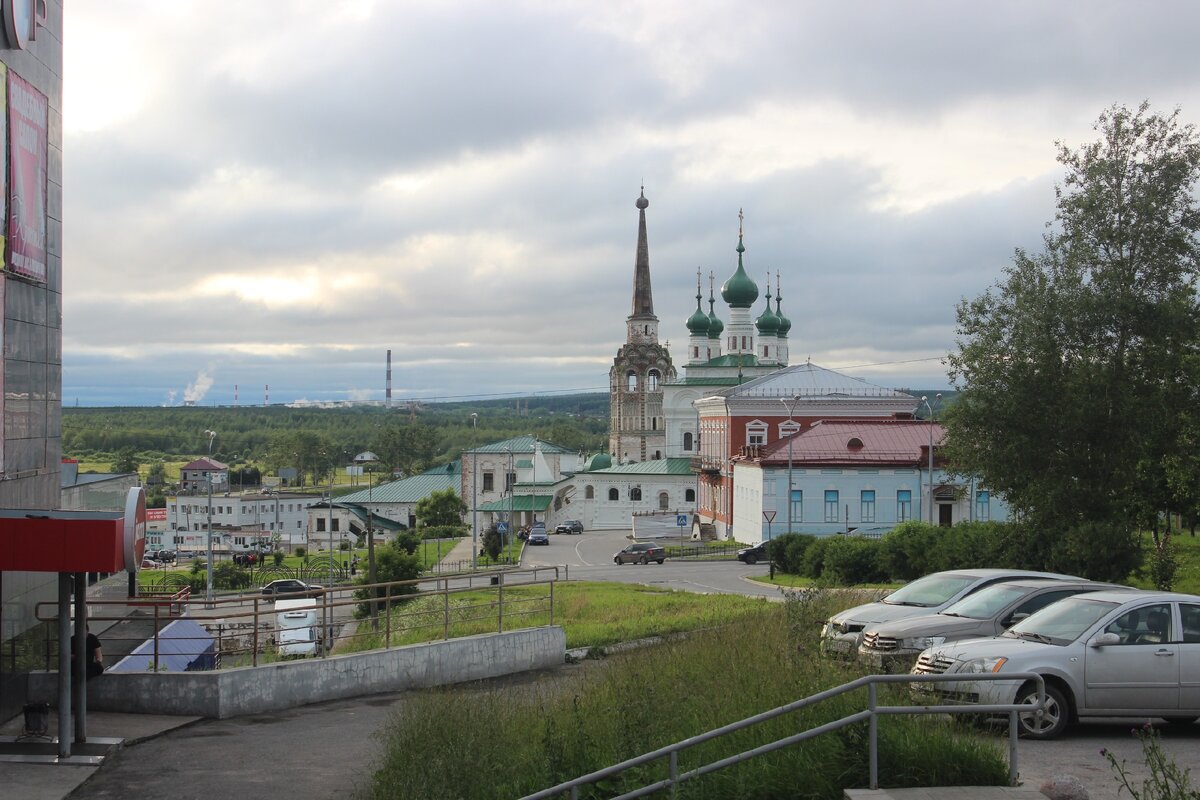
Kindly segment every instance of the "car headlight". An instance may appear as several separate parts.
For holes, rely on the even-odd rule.
[[[900,650],[915,650],[920,651],[932,647],[941,645],[946,641],[946,637],[942,636],[927,636],[923,637],[914,637],[901,639],[899,643]]]
[[[961,673],[973,673],[977,674],[986,673],[994,673],[999,671],[1008,660],[1004,657],[988,657],[973,660],[965,663],[959,671]]]

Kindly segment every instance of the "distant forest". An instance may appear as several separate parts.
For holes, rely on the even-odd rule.
[[[121,452],[133,452],[143,459],[184,460],[208,453],[208,430],[216,431],[212,454],[215,459],[231,464],[262,462],[270,458],[272,443],[298,431],[314,434],[349,456],[375,448],[389,430],[417,427],[431,430],[434,441],[433,463],[445,463],[456,458],[463,449],[520,435],[533,435],[572,450],[596,453],[607,449],[609,399],[606,393],[410,405],[400,401],[388,409],[373,405],[331,408],[270,406],[208,407],[202,406],[82,408],[63,408],[62,455],[85,461],[108,461]],[[469,414],[478,413],[475,431]]]

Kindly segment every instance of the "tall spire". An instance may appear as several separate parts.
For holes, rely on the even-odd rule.
[[[639,209],[639,222],[637,247],[635,264],[634,287],[631,318],[657,319],[654,314],[649,263],[647,231],[645,209],[650,205],[644,194],[644,185],[635,206]]]

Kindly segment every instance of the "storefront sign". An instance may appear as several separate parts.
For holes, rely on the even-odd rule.
[[[128,491],[124,517],[124,555],[126,571],[134,574],[140,569],[145,552],[146,543],[145,539],[147,518],[147,513],[144,490],[140,487],[134,487]]]
[[[46,96],[10,69],[8,75],[9,181],[8,267],[13,273],[39,281],[46,281],[48,133],[48,104]]]

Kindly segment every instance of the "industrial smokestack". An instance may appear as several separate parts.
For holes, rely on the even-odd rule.
[[[392,352],[389,348],[387,351],[386,372],[385,407],[390,409],[392,397],[392,371],[391,360]]]
[[[234,391],[234,408],[238,407],[238,384],[235,384]]]
[[[269,385],[264,385],[264,407],[269,406]]]

